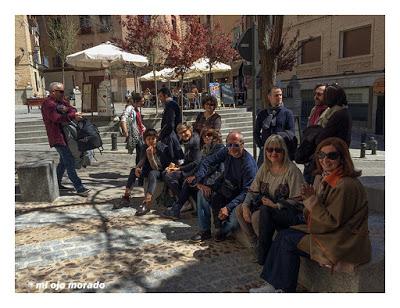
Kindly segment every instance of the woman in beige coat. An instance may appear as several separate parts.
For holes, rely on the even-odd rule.
[[[308,257],[322,265],[328,267],[335,271],[344,271],[349,272],[354,271],[355,267],[369,261],[371,256],[371,246],[368,234],[368,212],[366,192],[357,178],[362,173],[355,170],[348,148],[345,142],[338,138],[327,138],[318,145],[315,156],[316,157],[317,175],[313,186],[303,185],[302,193],[305,209],[304,213],[307,224],[294,226],[290,229],[286,229],[279,232],[270,250],[262,272],[261,277],[267,281],[267,285],[253,292],[266,292],[280,289],[286,292],[295,292],[296,288],[300,261],[300,256]]]

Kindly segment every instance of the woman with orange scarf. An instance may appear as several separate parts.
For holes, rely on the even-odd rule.
[[[314,185],[303,185],[302,194],[305,209],[304,213],[307,224],[294,226],[288,229],[283,230],[278,233],[272,245],[262,271],[261,277],[268,282],[261,288],[249,290],[253,292],[275,292],[279,290],[286,292],[295,292],[296,288],[301,256],[308,257],[322,265],[328,267],[335,271],[353,272],[356,266],[368,262],[371,257],[371,246],[368,234],[368,209],[365,189],[357,178],[362,173],[355,170],[347,145],[343,140],[334,137],[325,139],[318,145],[315,155],[317,169]]]

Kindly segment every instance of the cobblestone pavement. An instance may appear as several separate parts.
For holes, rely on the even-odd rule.
[[[113,155],[112,154],[97,155],[98,161],[89,167],[78,171],[83,181],[92,191],[87,199],[71,193],[64,194],[52,203],[21,203],[16,178],[16,191],[15,250],[16,292],[247,292],[249,288],[261,285],[262,281],[259,276],[262,267],[252,262],[252,252],[233,239],[222,242],[207,241],[203,243],[193,243],[189,239],[197,230],[196,221],[191,213],[185,213],[182,221],[172,221],[160,218],[155,211],[150,215],[135,217],[135,206],[141,202],[142,192],[139,188],[133,193],[136,197],[132,207],[112,211],[112,205],[119,201],[129,172],[128,167],[134,164],[134,157],[126,154]],[[58,160],[57,153],[21,152],[17,151],[16,156],[16,165],[29,161],[48,159]],[[63,179],[66,185],[72,187],[68,179]]]

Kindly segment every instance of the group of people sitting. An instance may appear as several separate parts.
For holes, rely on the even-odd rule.
[[[269,107],[259,113],[254,130],[254,138],[260,149],[258,164],[250,153],[246,151],[243,134],[239,131],[230,131],[223,145],[221,134],[221,117],[216,112],[217,102],[214,96],[207,96],[201,101],[205,112],[200,112],[193,125],[182,121],[179,105],[174,101],[168,88],[161,88],[158,93],[159,99],[165,106],[160,131],[151,128],[135,129],[143,143],[137,142],[137,165],[131,170],[122,201],[114,208],[119,208],[130,205],[130,193],[137,179],[144,179],[145,199],[134,214],[139,217],[149,213],[153,205],[156,186],[163,181],[167,194],[172,195],[172,202],[159,214],[163,217],[176,220],[181,219],[182,208],[190,199],[195,200],[199,232],[192,237],[193,242],[212,239],[211,224],[213,220],[215,232],[214,241],[222,241],[240,227],[247,236],[255,252],[256,262],[263,266],[261,277],[266,281],[266,285],[251,292],[296,292],[301,255],[333,270],[351,272],[359,265],[370,261],[371,247],[368,235],[368,210],[366,193],[358,178],[362,172],[355,170],[349,151],[351,132],[351,119],[344,90],[336,84],[328,85],[319,84],[314,89],[315,106],[311,112],[305,137],[298,148],[293,146],[295,140],[293,113],[283,105],[281,88],[274,87],[268,92]],[[131,100],[133,108],[127,108],[122,118],[133,126],[138,125],[137,118],[143,99],[140,95]],[[304,175],[292,160],[305,164]]]

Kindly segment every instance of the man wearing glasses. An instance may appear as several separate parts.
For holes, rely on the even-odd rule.
[[[238,227],[238,223],[235,212],[236,206],[242,203],[251,184],[257,172],[257,166],[255,161],[251,154],[244,149],[244,139],[242,134],[238,131],[233,131],[228,134],[226,142],[226,147],[221,149],[216,153],[206,158],[201,162],[193,180],[188,180],[189,184],[196,185],[199,190],[197,198],[197,202],[199,233],[191,238],[195,241],[203,241],[211,238],[211,208],[213,213],[215,229],[217,230],[215,237],[215,241],[223,241],[229,233]],[[209,169],[217,166],[222,163],[224,164],[224,170],[223,175],[212,188],[201,184],[207,174]]]
[[[293,136],[295,135],[294,119],[292,111],[283,106],[282,95],[282,90],[278,87],[272,87],[268,94],[268,99],[271,106],[259,112],[256,119],[256,124],[253,133],[255,141],[260,150],[257,164],[260,168],[264,160],[264,154],[263,147],[268,137],[273,134],[280,132],[290,131]]]
[[[69,102],[64,99],[64,85],[58,82],[54,82],[50,84],[49,90],[50,94],[44,102],[43,102],[41,110],[48,137],[50,147],[54,147],[60,155],[60,160],[56,170],[57,170],[57,175],[58,185],[60,190],[65,190],[69,189],[61,184],[63,173],[67,170],[67,174],[73,185],[78,195],[83,196],[87,196],[89,191],[90,190],[84,187],[81,180],[78,176],[75,169],[75,161],[71,152],[66,143],[62,130],[62,124],[74,120],[78,121],[82,119],[82,114],[69,104]]]

